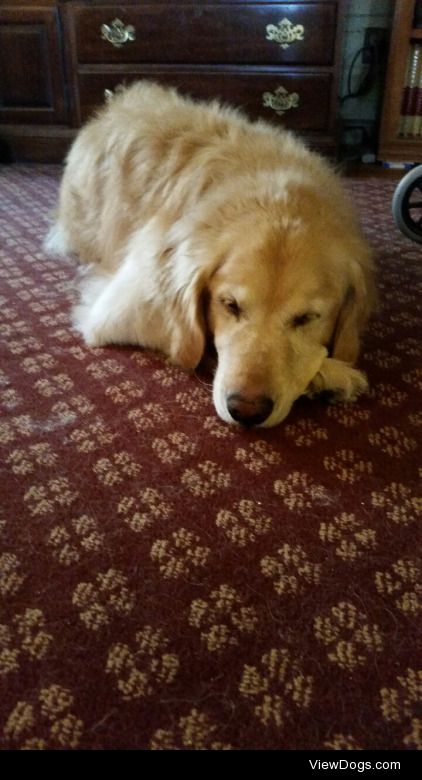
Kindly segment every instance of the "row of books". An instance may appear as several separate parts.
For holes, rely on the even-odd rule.
[[[399,135],[407,137],[422,137],[422,42],[415,42],[410,45],[409,50],[406,74],[405,84],[403,89],[399,130]]]

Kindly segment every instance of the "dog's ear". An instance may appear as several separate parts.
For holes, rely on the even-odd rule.
[[[356,262],[352,264],[349,281],[335,325],[332,341],[332,348],[331,353],[334,358],[353,365],[357,360],[360,349],[360,336],[376,303],[376,297],[373,268],[371,259],[367,256],[362,264]]]
[[[170,358],[173,363],[180,366],[186,370],[193,370],[199,363],[205,350],[206,336],[206,329],[203,299],[203,283],[197,277],[178,293],[177,297],[173,304],[173,311],[168,313],[172,330],[170,342]]]

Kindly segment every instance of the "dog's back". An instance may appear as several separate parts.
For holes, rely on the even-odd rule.
[[[322,190],[335,188],[335,178],[319,157],[310,152],[288,132],[276,129],[262,122],[252,123],[236,110],[213,103],[196,103],[173,90],[142,81],[125,88],[119,88],[109,101],[79,133],[69,153],[61,187],[57,224],[51,229],[45,248],[60,253],[75,252],[84,263],[100,263],[106,268],[115,269],[130,234],[159,212],[165,230],[188,213],[191,220],[205,198],[230,199],[231,188],[237,201],[250,195],[252,189],[258,198],[260,186],[264,195],[270,190],[272,180],[282,172],[311,181]],[[245,183],[239,187],[239,176]]]

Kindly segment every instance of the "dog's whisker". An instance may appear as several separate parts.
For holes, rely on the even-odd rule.
[[[213,387],[213,383],[207,382],[201,378],[198,374],[195,373],[194,376],[198,383],[202,385],[204,387],[208,389],[212,392]]]

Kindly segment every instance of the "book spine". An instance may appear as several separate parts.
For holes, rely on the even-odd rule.
[[[414,135],[417,104],[418,102],[419,85],[421,77],[422,55],[422,44],[412,44],[409,51],[408,63],[405,82],[402,95],[401,115],[400,119],[399,130],[400,135],[409,136]]]
[[[422,55],[421,57],[421,63],[417,87],[416,86],[415,116],[413,126],[413,135],[416,137],[422,137]]]

